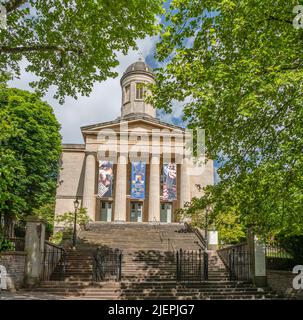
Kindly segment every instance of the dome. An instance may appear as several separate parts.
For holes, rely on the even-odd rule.
[[[128,67],[124,73],[121,79],[121,81],[128,75],[134,73],[142,73],[147,74],[153,77],[154,79],[154,76],[153,69],[147,64],[143,61],[141,60],[138,61],[133,63],[129,66]]]
[[[138,61],[134,63],[133,63],[126,69],[125,73],[128,73],[134,71],[143,71],[153,73],[153,69],[143,61]]]

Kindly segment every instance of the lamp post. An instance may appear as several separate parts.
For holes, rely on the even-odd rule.
[[[73,248],[75,251],[76,246],[77,230],[77,211],[79,207],[79,202],[77,198],[76,199],[74,202],[74,221],[73,238]]]
[[[208,214],[209,208],[208,206],[206,207],[205,218],[206,225],[205,232],[205,238],[206,246],[206,250],[208,250]]]

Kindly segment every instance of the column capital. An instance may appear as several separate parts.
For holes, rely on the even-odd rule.
[[[97,153],[93,151],[85,151],[85,155],[86,157],[90,155],[94,156],[95,158],[97,154]]]

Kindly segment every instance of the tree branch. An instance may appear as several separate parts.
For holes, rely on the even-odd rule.
[[[8,14],[12,12],[18,8],[22,5],[28,1],[26,0],[11,0],[7,2],[5,6],[6,6],[7,14]]]
[[[58,46],[53,46],[47,45],[43,46],[39,45],[32,45],[34,46],[22,47],[16,47],[0,46],[0,53],[6,53],[11,54],[27,52],[34,52],[53,51],[57,51],[63,53],[69,52],[82,53],[82,49],[80,49],[69,47],[70,48],[65,48]]]

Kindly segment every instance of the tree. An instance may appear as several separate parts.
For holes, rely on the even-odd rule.
[[[209,188],[202,199],[196,202],[198,210],[205,208],[206,203],[213,207],[212,216],[233,211],[245,225],[253,224],[257,233],[265,235],[281,233],[296,235],[303,235],[303,179],[302,175],[303,155],[303,99],[303,61],[302,48],[303,30],[294,27],[293,20],[302,18],[294,8],[298,1],[280,0],[261,1],[257,0],[212,0],[200,1],[176,0],[171,2],[166,23],[162,26],[161,39],[157,51],[157,56],[160,61],[167,62],[166,66],[158,70],[156,87],[154,89],[155,105],[171,112],[172,101],[179,101],[184,103],[184,116],[192,128],[203,127],[206,131],[206,150],[209,158],[218,160],[220,181],[217,185]]]
[[[136,48],[136,39],[151,35],[157,30],[155,23],[156,16],[162,12],[161,0],[123,0],[119,1],[101,0],[66,0],[62,1],[52,0],[6,0],[6,8],[8,16],[6,29],[0,29],[0,73],[10,69],[16,75],[20,74],[20,61],[25,58],[29,63],[26,70],[38,76],[38,80],[30,84],[41,93],[45,93],[50,86],[57,86],[56,96],[62,104],[66,95],[76,98],[78,93],[88,95],[91,91],[94,83],[118,75],[111,70],[118,65],[117,55],[118,51],[126,54],[130,48]]]
[[[0,84],[0,215],[4,217],[7,221],[7,226],[11,220],[18,218],[23,218],[27,215],[32,214],[33,210],[53,200],[55,193],[59,168],[59,162],[61,150],[61,136],[59,132],[60,126],[56,119],[52,109],[48,104],[42,101],[34,94],[21,90],[8,88]]]

